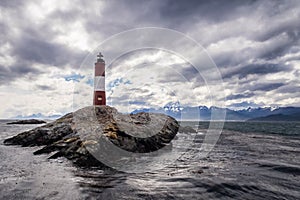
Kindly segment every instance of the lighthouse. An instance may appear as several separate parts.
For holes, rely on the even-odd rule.
[[[94,96],[93,105],[95,106],[102,105],[106,105],[105,86],[105,61],[103,60],[103,56],[99,51],[99,53],[97,56],[97,62],[95,63],[95,67],[94,86]]]

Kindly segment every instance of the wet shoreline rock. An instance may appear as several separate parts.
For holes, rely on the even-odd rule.
[[[11,122],[6,123],[9,125],[12,124],[40,124],[47,123],[46,121],[35,119],[27,119],[25,120],[19,120]]]
[[[123,150],[135,153],[146,153],[155,151],[169,144],[176,135],[179,128],[178,122],[173,118],[163,114],[155,113],[151,113],[123,114],[118,112],[115,108],[107,106],[96,106],[98,107],[89,106],[68,114],[52,122],[40,127],[19,134],[11,138],[6,139],[3,144],[10,145],[33,146],[44,146],[33,154],[53,153],[49,158],[65,157],[77,164],[81,166],[105,166],[100,162],[92,155],[93,148],[104,152],[108,148],[104,144],[112,144]]]
[[[35,146],[48,145],[63,138],[64,137],[73,133],[71,126],[73,114],[71,113],[64,116],[53,122],[47,124],[43,126],[32,129],[33,130],[26,131],[10,138],[4,140],[4,144],[9,145],[20,145],[26,147],[31,146]]]

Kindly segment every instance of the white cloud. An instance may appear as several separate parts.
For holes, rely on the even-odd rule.
[[[121,84],[115,87],[111,97],[122,111],[128,109],[128,98],[138,104],[130,104],[130,109],[151,106],[162,106],[170,101],[179,101],[184,105],[210,105],[221,104],[222,93],[228,96],[234,94],[251,94],[242,98],[227,100],[226,105],[245,101],[268,105],[299,105],[299,94],[293,90],[299,86],[300,62],[299,33],[300,27],[299,23],[300,11],[298,1],[280,2],[264,1],[238,5],[230,9],[223,5],[208,7],[207,14],[197,11],[201,6],[199,2],[189,8],[189,15],[183,10],[172,10],[165,2],[153,1],[129,3],[125,1],[76,1],[62,0],[44,1],[25,1],[13,6],[2,6],[0,14],[0,68],[0,117],[10,117],[21,113],[25,115],[38,112],[47,113],[64,113],[72,110],[72,104],[77,108],[92,104],[93,87],[87,84],[93,77],[93,64],[96,58],[90,57],[87,66],[80,66],[85,54],[93,50],[109,36],[134,27],[155,26],[173,28],[190,36],[205,47],[219,67],[224,79],[224,90],[214,81],[207,87],[202,77],[183,59],[169,52],[156,50],[140,50],[124,56],[107,68],[107,84],[119,78],[129,80],[131,84]],[[187,47],[185,40],[175,40],[170,46],[176,48],[183,54],[192,55],[196,63],[203,63],[206,52],[197,52],[195,48]],[[132,43],[132,46],[141,41],[142,35],[137,35],[125,41],[112,44],[104,50],[111,52]],[[72,74],[79,74],[85,76],[79,83],[68,82],[62,77]],[[155,35],[153,44],[163,44],[169,40],[168,35]],[[211,72],[210,67],[204,66],[201,73],[211,80],[217,75]],[[253,86],[261,84],[267,86],[278,86],[269,91],[261,91]],[[273,65],[273,71],[263,71],[259,66]],[[172,2],[180,5],[181,2]],[[251,67],[256,69],[251,72]]]
[[[0,87],[1,95],[5,96],[5,98],[1,98],[0,103],[0,110],[2,110],[1,116],[6,117],[11,117],[19,115],[29,115],[35,113],[64,113],[72,111],[73,98],[73,94],[74,86],[72,82],[68,82],[58,75],[66,72],[66,70],[53,69],[48,71],[48,74],[44,74],[37,77],[33,77],[34,81],[31,81],[26,78],[19,78],[18,81],[13,82],[9,87],[3,86]],[[48,86],[50,90],[44,89],[40,89],[36,86]]]

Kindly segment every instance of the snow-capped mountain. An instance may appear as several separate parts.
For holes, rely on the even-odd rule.
[[[179,120],[200,120],[207,121],[211,120],[212,111],[226,112],[226,116],[225,120],[230,121],[244,121],[256,118],[261,119],[265,119],[265,117],[272,116],[280,115],[280,120],[282,117],[294,115],[298,116],[300,112],[300,107],[261,107],[253,108],[249,107],[245,109],[239,110],[234,110],[227,108],[222,108],[214,106],[210,107],[204,106],[203,105],[199,106],[181,106],[180,102],[170,102],[163,106],[157,109],[153,108],[148,108],[135,110],[130,113],[148,112],[159,113],[163,113],[173,117]],[[17,119],[55,119],[63,116],[59,114],[49,115],[45,115],[40,113],[25,116],[19,115],[12,118]],[[217,115],[215,120],[222,120],[221,118],[219,119]],[[269,119],[277,118],[272,117]]]
[[[165,111],[178,112],[180,112],[183,108],[181,107],[179,102],[178,101],[176,102],[170,102],[163,107]]]
[[[173,117],[179,120],[211,120],[211,116],[212,110],[217,110],[222,112],[226,112],[226,120],[231,121],[243,121],[255,118],[265,117],[271,115],[283,114],[284,115],[290,115],[300,113],[300,107],[264,107],[252,108],[250,107],[245,109],[239,110],[234,110],[227,108],[221,108],[213,106],[211,107],[203,106],[199,106],[191,107],[187,106],[185,107],[181,106],[179,102],[170,102],[162,107],[158,109],[151,108],[147,109],[143,109],[135,110],[131,113],[148,112],[163,113]]]
[[[18,115],[14,117],[11,118],[15,119],[56,119],[62,116],[61,114],[45,115],[41,113],[36,113],[38,114],[26,115]]]

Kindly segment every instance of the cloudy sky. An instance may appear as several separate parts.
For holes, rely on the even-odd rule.
[[[300,1],[246,1],[156,0],[152,1],[138,0],[99,1],[35,0],[22,1],[12,0],[0,0],[0,118],[41,113],[47,115],[68,113],[74,108],[92,104],[93,76],[93,65],[97,51],[102,51],[107,62],[106,88],[109,104],[126,111],[143,107],[160,107],[169,102],[179,101],[183,106],[208,105],[224,105],[231,108],[238,108],[252,106],[300,106],[300,22]],[[149,48],[149,43],[158,44],[170,43],[171,38],[175,40],[170,45],[183,54],[193,55],[197,63],[203,63],[201,70],[196,70],[187,57],[174,53],[173,49]],[[115,35],[118,37],[128,30],[145,27],[155,27],[162,28],[162,34],[146,34],[142,31],[118,40]],[[212,76],[209,65],[203,61],[205,56],[210,58],[220,73],[221,80],[206,81]],[[202,47],[204,51],[197,51],[187,46],[184,38],[190,38]],[[173,38],[164,30],[170,30],[182,35],[183,40]],[[128,44],[144,46],[138,49],[128,49]],[[146,44],[141,42],[150,35],[151,40]],[[120,55],[115,53],[124,48],[127,52]],[[105,41],[109,41],[104,48],[100,45]]]

